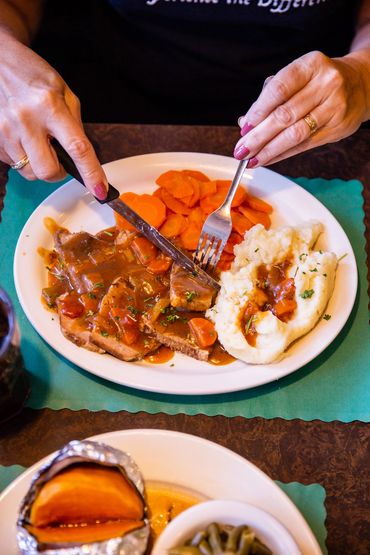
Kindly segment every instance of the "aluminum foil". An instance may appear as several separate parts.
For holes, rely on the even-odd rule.
[[[149,538],[150,528],[147,518],[145,518],[143,527],[121,536],[98,542],[83,544],[48,543],[40,543],[27,529],[32,505],[39,491],[46,482],[63,469],[73,464],[84,462],[95,462],[102,465],[118,468],[134,485],[143,499],[145,509],[144,516],[146,516],[146,510],[144,494],[144,483],[139,468],[128,454],[104,444],[87,440],[82,441],[72,441],[60,450],[53,459],[49,461],[35,474],[30,487],[21,505],[19,517],[17,523],[17,539],[20,552],[25,555],[143,555],[146,550]]]

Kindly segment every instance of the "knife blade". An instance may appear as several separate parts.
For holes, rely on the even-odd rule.
[[[192,274],[195,278],[212,287],[217,291],[220,289],[220,285],[215,279],[196,264],[170,241],[159,232],[156,228],[152,226],[123,201],[119,198],[120,192],[110,184],[108,184],[108,192],[106,200],[100,200],[94,197],[99,204],[107,204],[116,212],[125,218],[131,224],[177,264]],[[52,139],[50,143],[54,149],[60,162],[68,174],[85,186],[82,178],[73,160],[56,139]]]

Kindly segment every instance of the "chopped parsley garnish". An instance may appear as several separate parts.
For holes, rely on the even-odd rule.
[[[295,272],[294,277],[295,278],[298,272],[298,268],[299,269],[297,265]]]
[[[300,297],[304,299],[311,298],[313,296],[314,292],[314,290],[312,289],[306,289],[301,295],[300,293]]]
[[[104,282],[98,282],[94,284],[94,288],[100,288],[104,287]]]
[[[105,230],[104,229],[104,233],[109,236],[112,237],[113,235],[113,233],[109,231]]]
[[[348,255],[348,253],[343,254],[338,260],[338,263]]]
[[[100,333],[103,337],[107,337],[109,335],[107,331],[101,330]]]
[[[96,299],[97,298],[96,294],[92,293],[93,292],[88,292],[88,297],[92,299]]]
[[[312,268],[314,269],[310,269],[310,272],[317,272],[318,271],[317,268]]]
[[[253,322],[254,323],[257,319],[257,317],[252,315],[249,319],[245,327],[245,334],[248,335],[250,328]]]
[[[170,367],[174,367],[175,365],[173,362],[171,365],[170,363]]]
[[[299,260],[302,261],[304,256],[307,257],[308,255],[307,253],[303,253],[299,255]]]
[[[195,291],[186,291],[185,293],[185,297],[187,302],[191,302],[197,294]]]
[[[128,305],[127,308],[133,315],[137,315],[140,311],[133,306],[132,305]]]
[[[180,319],[180,316],[177,314],[170,314],[166,316],[166,320],[171,323],[173,323],[175,321]]]
[[[153,299],[152,295],[151,297],[149,297],[145,298],[143,302],[145,302],[145,303]]]
[[[325,314],[323,317],[323,319],[328,321],[329,320],[331,319],[331,315],[329,314]]]

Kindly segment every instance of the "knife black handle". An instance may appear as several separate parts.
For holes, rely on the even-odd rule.
[[[50,141],[51,146],[53,147],[57,155],[59,161],[62,165],[68,174],[69,174],[73,177],[83,185],[85,185],[81,176],[73,160],[56,139],[52,138]],[[106,199],[102,200],[94,197],[100,204],[104,204],[118,198],[120,194],[118,190],[110,184],[108,184],[108,191]]]

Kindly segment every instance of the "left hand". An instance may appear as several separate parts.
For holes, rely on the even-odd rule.
[[[246,114],[239,119],[242,137],[235,146],[234,155],[237,159],[250,159],[249,167],[268,165],[296,154],[330,142],[334,142],[348,136],[357,130],[366,117],[368,111],[366,90],[369,85],[365,80],[362,69],[350,56],[332,59],[316,51],[307,54],[296,60],[281,70],[274,76],[268,79],[259,97]],[[303,118],[309,114],[317,125],[317,129],[313,134],[309,125]]]

